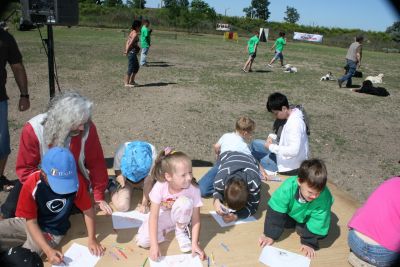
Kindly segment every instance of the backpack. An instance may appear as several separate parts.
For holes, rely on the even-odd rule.
[[[11,248],[8,250],[0,253],[0,266],[9,267],[44,267],[43,262],[39,255],[38,254],[20,246],[18,247]]]

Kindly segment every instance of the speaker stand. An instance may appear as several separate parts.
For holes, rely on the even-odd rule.
[[[53,30],[52,25],[48,24],[47,25],[47,37],[46,41],[47,47],[48,64],[49,82],[49,87],[50,99],[52,99],[55,95],[55,83],[54,62],[54,47]]]

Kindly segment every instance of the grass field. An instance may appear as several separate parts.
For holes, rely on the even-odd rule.
[[[260,43],[253,73],[243,73],[241,69],[247,56],[245,51],[247,36],[241,37],[238,43],[222,41],[222,36],[178,34],[154,31],[152,39],[153,44],[149,54],[150,67],[141,68],[136,81],[144,86],[133,88],[124,88],[122,79],[126,71],[127,60],[122,54],[125,38],[123,31],[114,29],[72,28],[54,27],[56,59],[61,90],[76,89],[94,101],[94,117],[106,157],[112,157],[118,145],[125,141],[135,139],[149,140],[159,148],[171,145],[190,154],[193,159],[213,162],[212,146],[222,134],[233,129],[235,119],[242,114],[250,115],[257,123],[256,138],[265,138],[271,130],[273,119],[265,110],[266,97],[272,92],[279,91],[287,95],[291,103],[304,105],[311,120],[311,156],[326,160],[330,180],[362,202],[380,182],[391,176],[400,174],[400,146],[399,78],[400,55],[365,51],[363,55],[362,70],[365,76],[385,73],[383,86],[392,94],[384,98],[354,93],[346,89],[339,89],[336,82],[319,82],[320,77],[330,71],[337,77],[343,74],[344,59],[346,49],[310,44],[290,42],[284,51],[286,62],[296,66],[300,72],[293,74],[284,73],[276,64],[271,70],[264,67],[273,55],[269,49],[272,43]],[[12,178],[20,128],[27,119],[45,110],[48,99],[48,84],[47,61],[37,31],[23,32],[13,32],[23,54],[28,74],[32,104],[31,110],[23,114],[16,111],[18,91],[9,70],[8,92],[11,98],[9,111],[13,150],[7,169],[7,175]],[[362,84],[362,79],[354,79],[353,84]]]

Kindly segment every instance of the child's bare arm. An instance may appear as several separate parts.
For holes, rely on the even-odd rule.
[[[95,215],[93,207],[92,207],[88,209],[84,211],[83,210],[84,218],[88,234],[88,245],[90,252],[94,255],[98,256],[102,256],[104,253],[104,247],[98,242],[96,238],[95,223]]]
[[[158,239],[157,237],[158,233],[158,221],[160,205],[153,202],[152,202],[150,207],[149,224],[150,245],[150,257],[153,261],[157,261],[158,259],[161,255],[159,250]]]
[[[217,143],[213,145],[214,151],[216,155],[216,157],[218,157],[220,153],[221,145]]]
[[[63,256],[62,252],[59,251],[54,249],[48,244],[43,235],[42,231],[41,231],[37,222],[37,219],[27,219],[26,222],[27,229],[29,233],[34,241],[43,251],[46,255],[48,259],[48,261],[52,264],[61,264],[63,260]]]
[[[154,184],[154,182],[153,178],[149,175],[145,178],[143,188],[143,195],[141,203],[139,207],[139,211],[143,213],[147,213],[149,208],[150,202],[149,198],[149,194]]]
[[[205,260],[206,256],[204,250],[200,247],[199,243],[200,225],[200,209],[201,208],[197,207],[193,209],[192,222],[192,254],[198,254],[201,260]]]

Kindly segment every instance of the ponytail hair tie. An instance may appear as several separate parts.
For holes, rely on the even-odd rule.
[[[174,154],[176,151],[171,147],[167,147],[165,148],[164,149],[164,155],[166,156]]]

